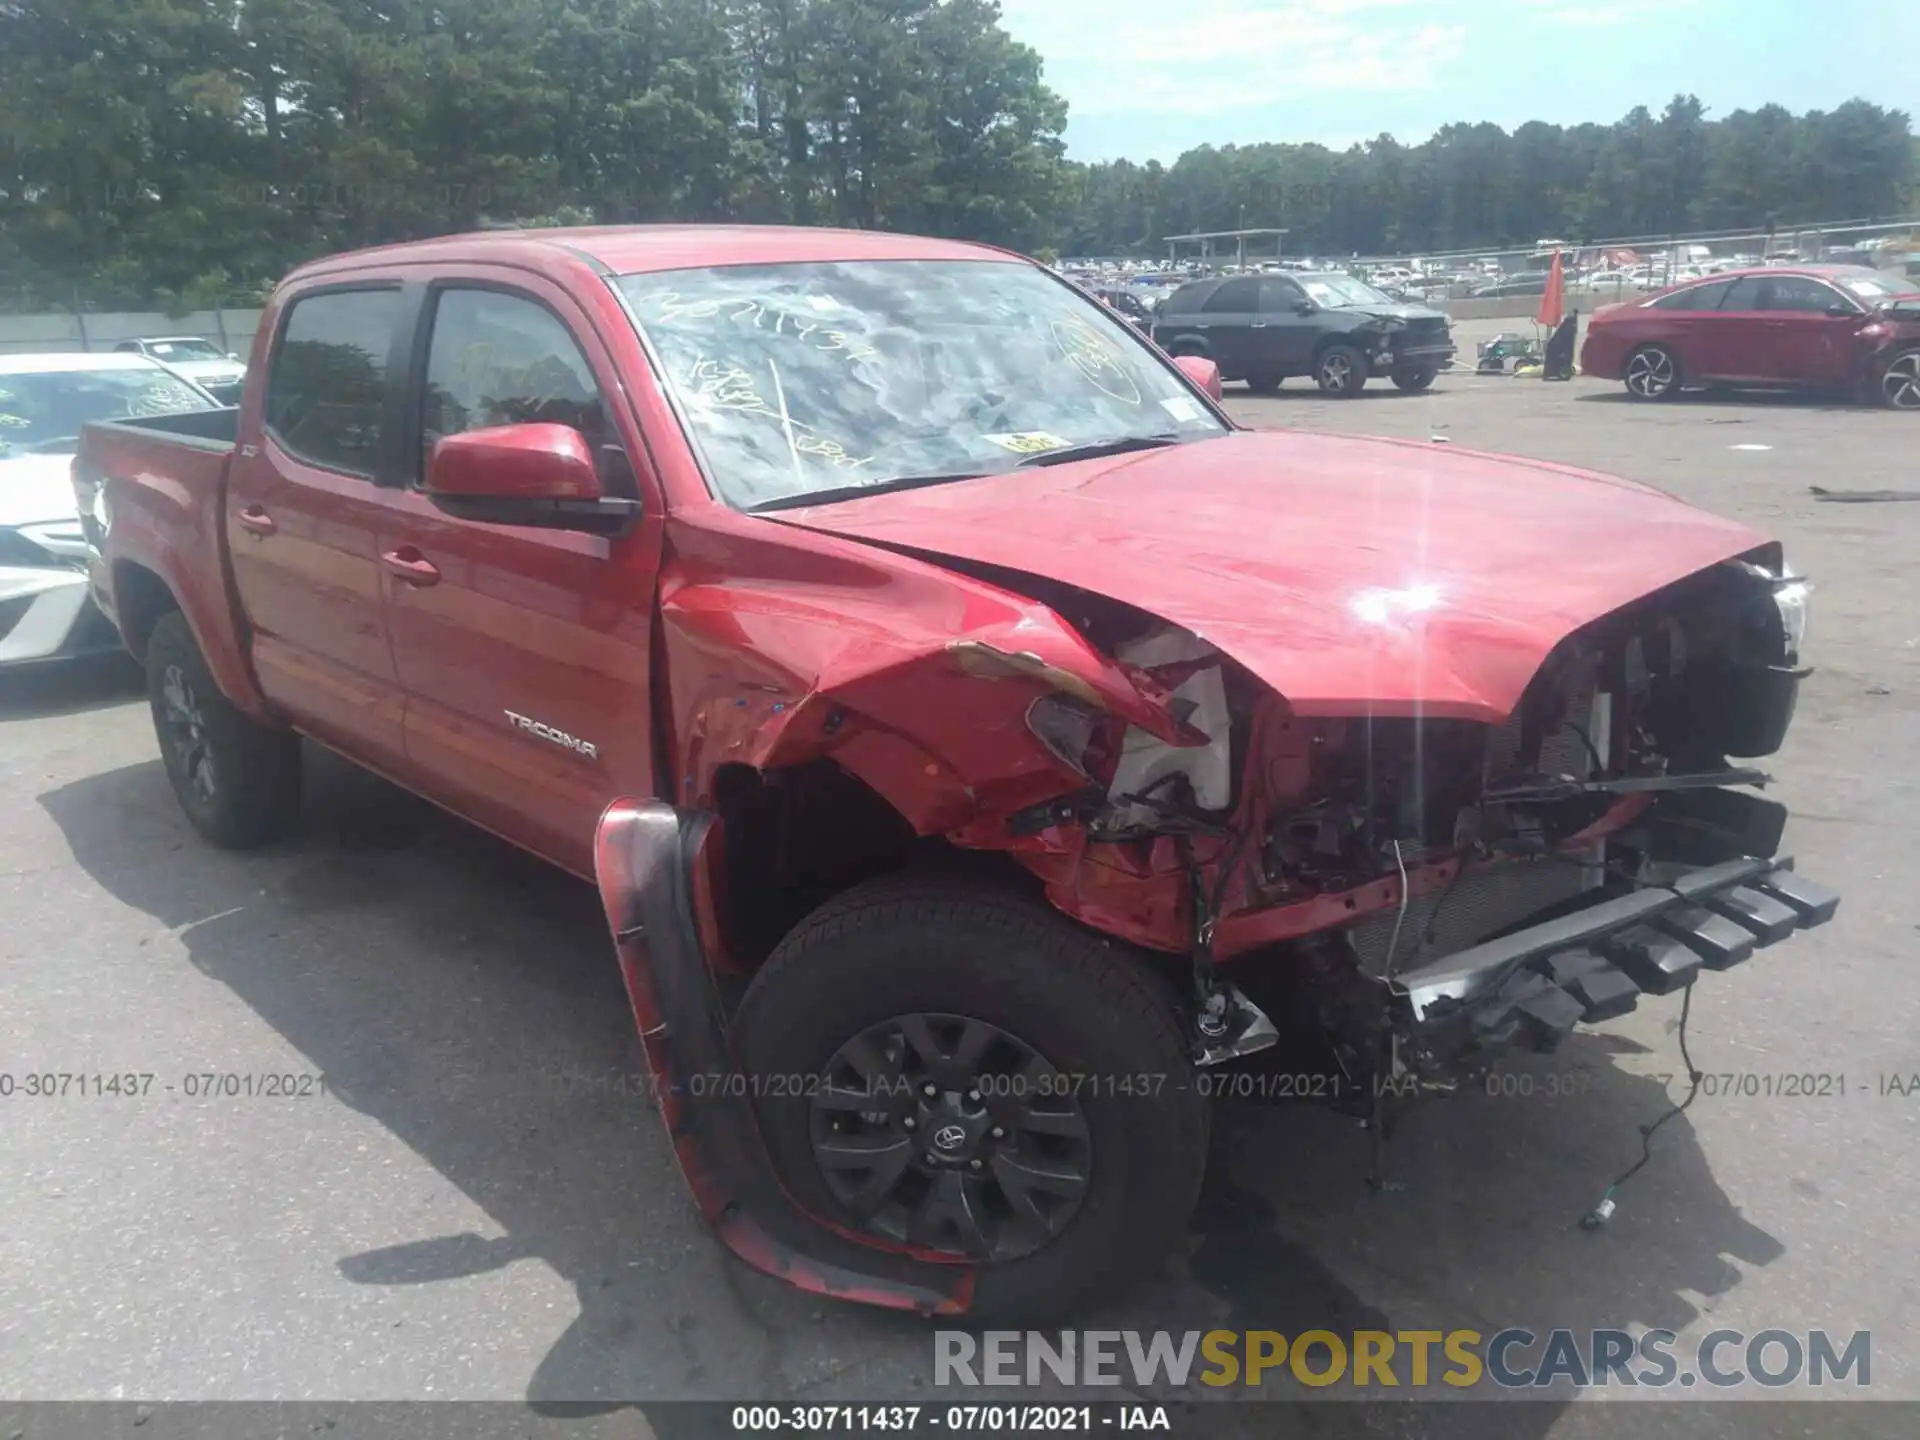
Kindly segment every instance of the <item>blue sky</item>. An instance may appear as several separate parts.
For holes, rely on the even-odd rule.
[[[1414,144],[1449,122],[1490,120],[1510,130],[1530,118],[1558,123],[1611,122],[1642,102],[1657,111],[1676,91],[1697,93],[1711,117],[1773,101],[1796,111],[1827,109],[1855,96],[1920,113],[1920,8],[1901,0],[1397,0],[1001,0],[1007,31],[1041,52],[1048,82],[1071,103],[1067,148],[1076,160],[1173,158],[1198,143],[1317,142],[1338,147],[1385,132]]]

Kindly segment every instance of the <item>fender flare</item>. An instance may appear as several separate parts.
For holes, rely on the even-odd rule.
[[[596,831],[595,874],[659,1106],[682,1173],[696,1204],[723,1244],[748,1265],[811,1293],[925,1315],[966,1315],[972,1304],[976,1267],[970,1262],[934,1257],[856,1234],[803,1210],[782,1187],[759,1130],[749,1085],[726,1084],[724,1077],[744,1074],[733,1054],[696,912],[697,878],[714,822],[710,813],[679,810],[660,800],[618,799],[605,809]]]

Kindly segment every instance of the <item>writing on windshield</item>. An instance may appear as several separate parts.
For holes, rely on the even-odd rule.
[[[931,475],[961,476],[1008,470],[1046,438],[1048,449],[1169,435],[1199,439],[1224,429],[1170,366],[1109,311],[1030,265],[1009,261],[804,262],[677,271],[628,276],[616,282],[657,357],[711,480],[724,499],[741,508],[855,485]]]

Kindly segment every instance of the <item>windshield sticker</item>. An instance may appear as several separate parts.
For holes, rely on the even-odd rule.
[[[1066,358],[1091,384],[1112,398],[1136,406],[1142,403],[1141,394],[1123,363],[1120,354],[1110,341],[1086,321],[1076,318],[1060,317],[1049,321],[1055,343]]]
[[[984,439],[1016,454],[1038,454],[1067,447],[1070,442],[1053,434],[1035,431],[983,435]]]
[[[1189,422],[1202,418],[1202,410],[1198,403],[1188,396],[1177,396],[1161,400],[1162,408],[1176,421]]]

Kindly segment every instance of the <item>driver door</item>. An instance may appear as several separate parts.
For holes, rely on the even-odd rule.
[[[433,444],[444,435],[533,420],[569,424],[583,433],[599,458],[604,492],[637,496],[629,455],[643,453],[610,357],[589,321],[561,288],[523,273],[475,270],[433,283],[423,308],[409,397],[414,444],[398,512],[380,544],[395,665],[407,699],[405,743],[411,768],[430,798],[579,874],[591,874],[594,827],[611,798],[655,793],[650,720],[650,638],[657,560],[644,526],[620,538],[458,519],[437,509],[421,490]]]
[[[1319,330],[1310,314],[1302,314],[1299,307],[1309,300],[1299,283],[1285,277],[1269,276],[1259,280],[1259,306],[1265,325],[1261,333],[1266,365],[1283,374],[1299,375],[1310,373],[1313,348]]]

